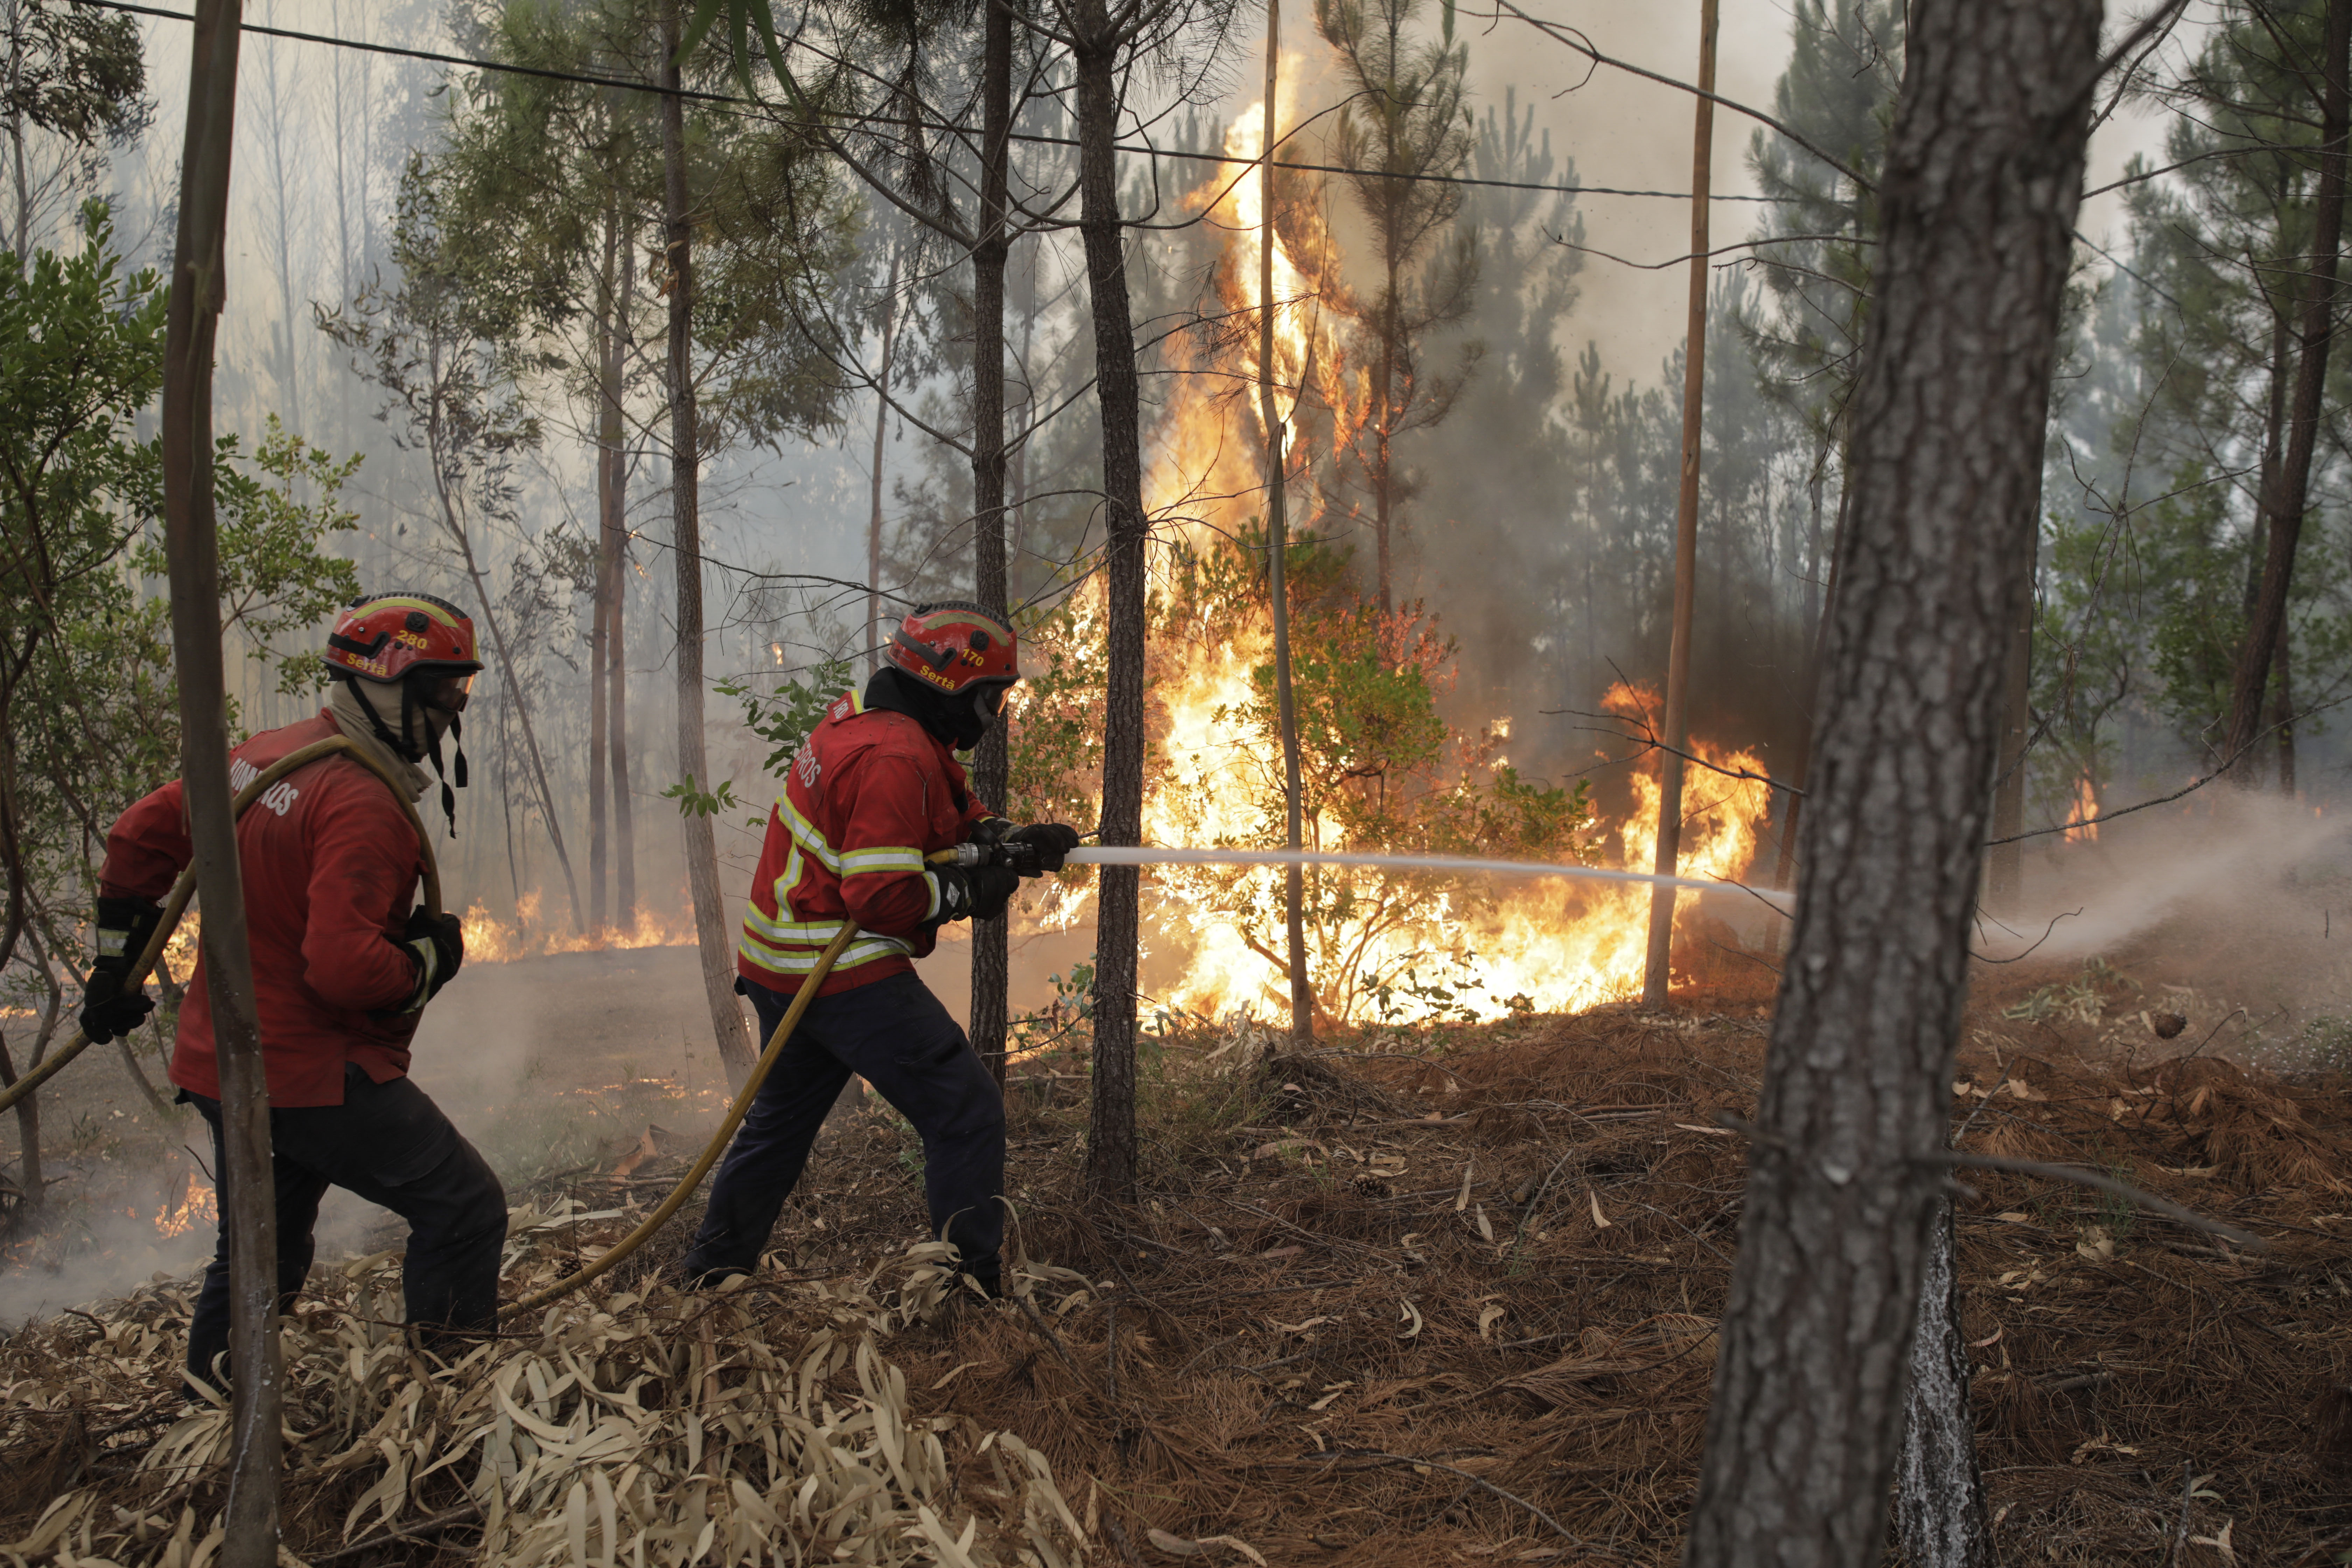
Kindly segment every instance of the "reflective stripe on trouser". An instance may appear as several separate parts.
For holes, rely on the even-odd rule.
[[[968,1269],[986,1279],[994,1277],[1003,1226],[1002,1194],[1005,1136],[1003,1095],[954,1020],[915,974],[900,973],[814,1000],[756,1097],[714,1180],[708,1210],[684,1266],[691,1273],[755,1268],[824,1120],[853,1072],[863,1077],[911,1123],[923,1141],[930,1230],[955,1244]],[[765,1039],[770,1038],[792,998],[755,983],[747,984]]]

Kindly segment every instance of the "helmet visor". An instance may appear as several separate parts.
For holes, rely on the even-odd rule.
[[[453,713],[461,713],[467,709],[475,671],[463,671],[453,673],[429,672],[423,682],[422,699],[431,707]]]

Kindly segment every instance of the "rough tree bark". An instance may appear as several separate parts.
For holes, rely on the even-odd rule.
[[[232,798],[213,489],[211,395],[215,337],[225,296],[225,251],[241,14],[239,0],[197,0],[167,330],[162,441],[175,676],[183,732],[183,780],[202,909],[201,944],[219,1062],[224,1161],[221,1198],[231,1235],[233,1415],[222,1568],[274,1568],[278,1560],[282,1370],[276,1324],[276,1223],[269,1119]]]
[[[1139,382],[1118,207],[1115,134],[1120,98],[1117,69],[1123,40],[1104,0],[1075,0],[1066,12],[1073,25],[1081,217],[1095,342],[1108,539],[1105,580],[1108,628],[1106,714],[1100,842],[1107,847],[1139,845],[1145,745],[1144,641],[1147,522],[1142,505],[1139,445]],[[1097,911],[1092,1090],[1086,1175],[1090,1188],[1113,1202],[1131,1202],[1136,1183],[1135,1072],[1139,878],[1133,867],[1103,867]]]
[[[1685,766],[1682,752],[1687,750],[1689,672],[1695,603],[1696,560],[1705,381],[1706,331],[1709,261],[1712,127],[1718,16],[1718,0],[1702,0],[1700,49],[1695,116],[1685,368],[1670,646],[1664,724],[1665,748],[1660,752],[1660,792],[1654,868],[1663,877],[1677,873]],[[1644,1005],[1654,1008],[1666,1005],[1676,889],[1664,884],[1652,887],[1643,994]]]
[[[2236,782],[2251,784],[2259,775],[2242,763],[2260,733],[2270,680],[2284,630],[2299,534],[2309,506],[2309,484],[2330,357],[2344,216],[2347,134],[2352,126],[2352,0],[2328,0],[2324,46],[2321,141],[2308,289],[2301,296],[2300,351],[2292,396],[2285,458],[2261,499],[2268,536],[2262,586],[2235,668],[2228,731],[2222,754]]]
[[[1006,614],[1009,599],[1005,514],[1005,281],[1010,246],[1007,230],[1013,23],[1008,0],[988,0],[983,8],[982,172],[979,241],[972,252],[974,287],[972,458],[976,600],[994,613]],[[969,1020],[971,1044],[1002,1087],[1005,1078],[1009,998],[1009,917],[973,921],[971,1000]],[[992,809],[1004,812],[1009,781],[1008,736],[1001,722],[983,738],[975,761],[974,788]]]
[[[679,6],[673,2],[663,11],[663,136],[668,311],[667,374],[671,410],[672,502],[677,593],[677,751],[679,773],[701,784],[709,784],[704,727],[703,614],[698,521],[698,428],[691,353],[692,253],[678,51],[680,28]],[[731,1087],[740,1088],[751,1073],[756,1056],[734,990],[733,944],[729,939],[726,902],[719,882],[714,835],[709,817],[688,811],[681,819],[702,975],[717,1047]]]
[[[599,400],[596,468],[599,528],[593,595],[588,775],[590,830],[589,857],[589,916],[591,931],[601,933],[607,928],[607,821],[604,770],[607,748],[610,603],[615,589],[616,563],[610,535],[618,438],[617,408],[607,408],[604,395],[614,366],[613,317],[618,303],[615,289],[620,237],[617,204],[608,204],[604,217],[604,251],[593,326],[597,356]]]
[[[880,330],[880,346],[876,385],[877,398],[871,466],[866,565],[868,585],[866,634],[869,674],[880,668],[887,635],[883,629],[883,613],[878,584],[882,570],[884,522],[884,464],[890,403],[889,393],[897,331],[897,296],[900,279],[901,257],[894,245],[890,259]]]
[[[1277,717],[1283,758],[1286,848],[1297,852],[1303,845],[1303,790],[1290,658],[1286,571],[1287,541],[1285,429],[1276,397],[1272,263],[1276,237],[1272,159],[1276,143],[1280,10],[1279,0],[1267,0],[1260,184],[1261,224],[1259,269],[1259,381],[1261,426],[1265,433],[1266,532]],[[1286,959],[1291,1000],[1291,1031],[1295,1047],[1312,1043],[1314,1022],[1313,986],[1304,938],[1303,868],[1294,863],[1285,868]]]
[[[1954,1208],[1948,1195],[1936,1203],[1922,1282],[1896,1490],[1896,1528],[1910,1568],[1990,1568],[1995,1560],[1984,1503],[1970,1404],[1968,1347],[1958,1327]]]
[[[1882,184],[1881,266],[1855,406],[1850,535],[1842,544],[1793,931],[1771,1037],[1699,1487],[1684,1560],[1692,1568],[1858,1568],[1880,1560],[1932,1215],[1948,1178],[1939,1164],[2010,647],[2036,506],[2049,390],[2098,57],[2099,0],[1921,0],[1912,8],[1907,68]]]
[[[1807,700],[1803,726],[1788,780],[1799,789],[1810,790],[1813,733],[1819,717],[1828,632],[1838,589],[1836,563],[1847,536],[1853,490],[1850,481],[1842,480],[1839,503],[1832,537],[1829,572],[1819,612],[1814,620],[1801,686]],[[1773,886],[1783,889],[1792,888],[1806,795],[1791,795],[1784,821]]]
[[[630,784],[625,614],[629,578],[627,500],[629,466],[624,447],[623,374],[631,344],[629,307],[636,282],[635,246],[625,226],[623,231],[614,342],[604,372],[604,397],[599,419],[607,421],[612,480],[601,532],[601,547],[612,556],[612,595],[607,606],[609,662],[607,679],[615,924],[622,931],[635,931],[637,921],[634,842],[634,798]]]

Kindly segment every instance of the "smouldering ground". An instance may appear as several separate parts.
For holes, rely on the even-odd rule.
[[[602,1294],[399,1404],[407,1370],[353,1285],[326,1275],[332,1303],[308,1310],[310,1439],[289,1542],[310,1561],[400,1521],[443,1520],[433,1537],[368,1549],[364,1561],[458,1560],[499,1529],[499,1561],[570,1561],[571,1503],[592,1542],[609,1490],[620,1530],[646,1529],[650,1561],[677,1562],[698,1532],[756,1525],[752,1504],[691,1489],[684,1412],[743,1417],[731,1458],[762,1497],[785,1481],[855,1492],[847,1471],[761,1448],[758,1427],[833,1429],[832,1445],[879,1468],[876,1420],[937,1437],[937,1468],[847,1513],[880,1562],[939,1559],[912,1510],[930,1506],[950,1537],[973,1523],[975,1561],[1015,1562],[1033,1533],[1103,1563],[1174,1561],[1155,1542],[1212,1541],[1202,1560],[1280,1563],[1671,1563],[1693,1485],[1740,1194],[1741,1151],[1713,1117],[1754,1108],[1770,975],[1745,964],[1664,1018],[1622,1010],[1414,1034],[1350,1036],[1315,1058],[1264,1057],[1262,1037],[1206,1032],[1158,1046],[1148,1062],[1146,1202],[1122,1215],[1076,1196],[1082,1109],[1069,1060],[1036,1063],[1015,1094],[1012,1183],[1035,1308],[910,1312],[890,1288],[921,1225],[919,1149],[878,1108],[835,1120],[756,1284],[722,1300],[677,1297],[653,1280],[692,1215]],[[2196,975],[2123,953],[2109,966],[1989,970],[1980,979],[1952,1105],[1969,1148],[2095,1165],[2271,1238],[2270,1251],[2244,1255],[2072,1185],[1972,1173],[1960,1260],[1982,1455],[2005,1563],[2145,1563],[2194,1564],[2330,1563],[2352,1542],[2344,1477],[2315,1455],[2315,1404],[2346,1379],[2352,1272],[2352,1100],[2336,1077],[2265,1078],[2216,1054],[2250,1046],[2239,1001]],[[182,1508],[217,1509],[205,1473],[136,1467],[202,1444],[165,1425],[153,1389],[177,1358],[181,1287],[159,1286],[95,1316],[54,1318],[0,1346],[1,1472],[22,1478],[0,1509],[0,1540],[23,1537],[51,1495],[79,1485],[156,1527],[117,1560],[161,1561]],[[598,1211],[649,1205],[681,1162],[669,1153],[612,1173],[652,1121],[685,1153],[696,1107],[656,1085],[568,1127],[579,1157],[528,1195]],[[546,1528],[460,1519],[495,1411],[474,1391],[507,1381],[533,1417],[586,1439],[632,1378],[637,1436],[542,1464],[519,1492]],[[618,1232],[626,1215],[539,1230],[518,1243],[517,1273],[536,1279]],[[427,1453],[393,1487],[369,1430],[400,1412]],[[1076,1530],[1055,1523],[1034,1473],[1003,1470],[999,1430],[1034,1448]],[[337,1334],[364,1344],[372,1392],[345,1395]],[[865,1334],[904,1384],[862,1377],[851,1348]],[[2166,1012],[2189,1020],[2169,1043],[2151,1026]]]

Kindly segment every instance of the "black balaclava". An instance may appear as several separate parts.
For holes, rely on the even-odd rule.
[[[431,683],[446,677],[446,669],[429,667],[408,675],[397,683],[401,691],[401,721],[397,736],[386,724],[362,686],[354,683],[361,708],[379,741],[396,754],[414,763],[429,760],[441,782],[440,796],[451,839],[456,838],[452,781],[458,789],[467,786],[467,763],[462,749],[461,714],[425,701],[422,693]],[[455,746],[454,763],[445,774],[440,742],[445,729]],[[420,717],[425,740],[421,745],[414,740]]]
[[[942,692],[924,680],[889,665],[883,665],[869,679],[863,695],[864,707],[898,712],[914,719],[930,734],[958,751],[969,751],[981,742],[997,714],[987,703],[987,691],[979,682],[958,693]]]

